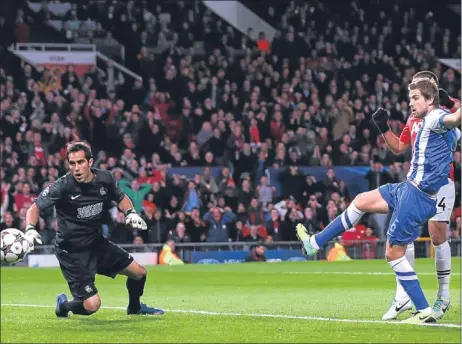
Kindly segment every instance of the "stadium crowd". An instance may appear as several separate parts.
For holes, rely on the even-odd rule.
[[[94,149],[95,167],[111,170],[121,186],[148,223],[150,232],[129,232],[123,222],[124,216],[114,208],[109,210],[104,233],[118,243],[159,243],[171,239],[180,242],[266,241],[295,240],[294,225],[301,220],[312,233],[318,232],[346,208],[352,198],[347,185],[336,177],[332,166],[371,166],[366,176],[372,189],[385,183],[403,181],[409,168],[410,153],[399,158],[390,152],[370,120],[373,113],[380,105],[391,112],[391,129],[399,136],[408,116],[407,85],[417,70],[430,69],[439,77],[441,86],[452,96],[460,98],[459,76],[439,63],[436,56],[460,56],[460,36],[454,37],[449,29],[437,26],[431,14],[401,7],[395,2],[377,1],[382,6],[391,6],[400,16],[385,15],[386,8],[360,7],[357,0],[333,9],[318,1],[310,5],[291,2],[267,12],[279,32],[269,47],[262,43],[264,36],[254,41],[238,33],[207,10],[181,1],[163,5],[152,2],[112,1],[105,7],[91,1],[85,12],[101,23],[98,30],[106,30],[127,47],[127,66],[142,76],[142,80],[117,82],[93,69],[80,78],[70,64],[64,74],[21,62],[21,73],[12,74],[0,67],[2,187],[1,226],[22,228],[26,210],[40,190],[66,172],[65,146],[69,141],[86,139]],[[385,223],[366,216],[355,237],[370,243],[384,235]],[[456,208],[450,228],[451,237],[460,237],[460,151],[455,153],[456,189]],[[57,225],[51,213],[40,222],[41,237],[50,245]],[[325,179],[320,180],[299,171],[301,165],[326,167]],[[189,178],[180,174],[168,174],[171,167],[201,167],[200,172]],[[269,167],[279,168],[282,192],[277,192],[266,172]],[[194,41],[206,41],[206,57],[188,53]],[[158,55],[149,52],[148,47],[165,45],[164,52]],[[180,15],[181,20],[168,21],[164,13]],[[0,32],[5,26],[5,19],[0,19]],[[48,19],[39,13],[38,21]]]

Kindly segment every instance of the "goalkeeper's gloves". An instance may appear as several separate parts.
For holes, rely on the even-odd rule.
[[[35,228],[35,225],[31,224],[30,224],[26,226],[24,237],[25,237],[29,244],[29,251],[27,252],[30,252],[34,250],[34,243],[42,244],[42,240],[40,235]]]
[[[441,88],[439,90],[439,104],[449,109],[451,109],[453,108],[455,103],[449,96],[446,90],[445,90]]]
[[[135,229],[147,230],[147,225],[146,223],[133,208],[129,209],[126,213],[125,224]]]
[[[379,107],[375,113],[372,116],[373,121],[376,126],[381,134],[383,134],[387,132],[390,128],[388,124],[389,116],[388,112],[384,109],[380,107]]]

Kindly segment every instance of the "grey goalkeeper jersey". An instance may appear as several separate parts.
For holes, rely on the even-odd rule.
[[[91,168],[95,178],[89,183],[78,183],[71,173],[64,175],[42,191],[35,201],[38,208],[41,213],[47,209],[54,206],[56,210],[58,222],[58,230],[56,236],[56,245],[60,248],[69,252],[77,252],[89,249],[101,241],[103,237],[101,228],[108,210],[111,206],[112,201],[119,203],[125,195],[109,171]]]

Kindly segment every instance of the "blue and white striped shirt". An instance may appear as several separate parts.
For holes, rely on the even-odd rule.
[[[450,164],[453,160],[453,155],[460,137],[460,130],[457,128],[450,130],[443,125],[443,118],[450,113],[442,109],[438,108],[431,111],[424,118],[414,144],[414,151],[410,169],[407,176],[408,180],[417,183],[422,191],[430,193],[436,193],[440,188],[448,183],[448,176],[450,169]]]

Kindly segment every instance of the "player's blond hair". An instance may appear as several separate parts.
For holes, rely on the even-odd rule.
[[[419,90],[423,96],[426,100],[433,99],[432,105],[439,106],[439,95],[438,86],[435,80],[427,77],[420,77],[415,79],[409,84],[408,89],[409,91],[414,90]]]

